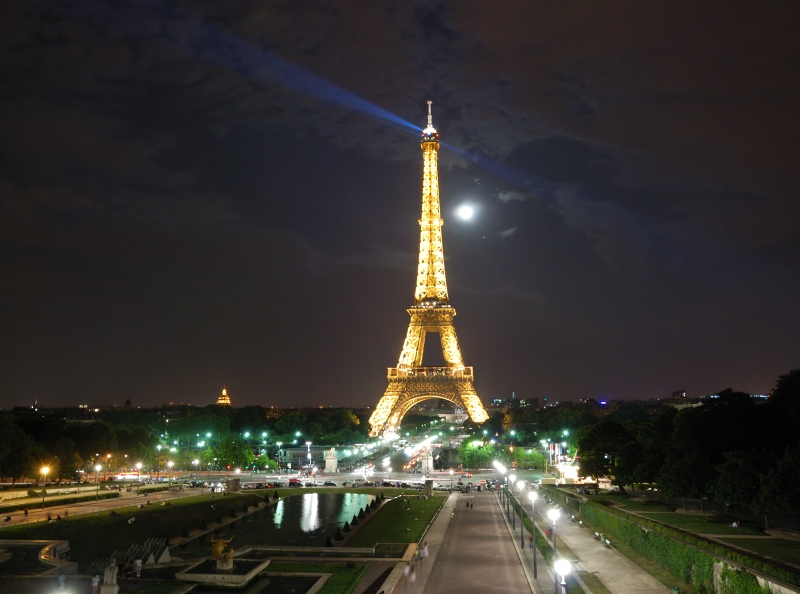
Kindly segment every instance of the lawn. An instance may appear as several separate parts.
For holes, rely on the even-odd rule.
[[[352,547],[371,547],[378,543],[410,543],[417,542],[421,539],[426,528],[433,519],[446,500],[447,493],[441,493],[435,492],[433,496],[426,499],[419,499],[416,495],[407,497],[410,511],[406,511],[405,498],[399,497],[386,501],[382,507],[346,541],[345,546]]]
[[[358,585],[367,569],[367,565],[359,565],[351,563],[344,565],[338,564],[322,565],[296,564],[282,562],[269,564],[268,571],[273,572],[297,572],[320,573],[333,573],[320,590],[318,594],[349,594]]]
[[[800,567],[800,542],[787,540],[779,538],[764,537],[762,538],[720,538],[719,540],[731,545],[744,549],[758,553],[762,555]]]
[[[759,527],[755,524],[744,523],[740,528],[732,528],[729,523],[715,522],[709,522],[705,516],[697,514],[667,513],[640,513],[637,515],[679,528],[700,534],[729,535],[764,535]]]

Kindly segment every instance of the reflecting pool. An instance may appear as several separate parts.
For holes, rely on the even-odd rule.
[[[235,549],[248,545],[301,546],[322,547],[329,536],[333,538],[337,528],[341,528],[375,499],[375,495],[360,493],[307,493],[281,499],[216,530],[212,533],[194,539],[171,550],[173,556],[187,559],[211,555],[211,537],[226,538],[234,537],[229,545]]]

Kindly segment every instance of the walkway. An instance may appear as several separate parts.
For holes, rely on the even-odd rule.
[[[428,531],[425,538],[429,548],[429,556],[416,570],[416,579],[413,583],[407,578],[403,578],[394,590],[394,594],[440,594],[444,592],[470,592],[479,591],[483,594],[518,594],[534,592],[528,582],[514,544],[509,537],[495,496],[489,493],[462,494],[455,492],[450,494],[447,501]]]
[[[464,494],[453,492],[425,536],[430,555],[417,569],[415,582],[403,577],[394,590],[394,594],[436,594],[449,591],[474,591],[478,585],[482,594],[534,593],[547,594],[554,591],[554,575],[538,554],[538,579],[533,578],[533,558],[526,531],[524,549],[520,548],[519,517],[513,531],[496,495],[488,492]],[[589,531],[577,523],[562,519],[557,528],[558,542],[566,544],[574,553],[573,568],[578,571],[592,573],[614,594],[654,594],[667,593],[671,591],[620,553],[599,543]],[[537,524],[540,530],[546,527],[546,511],[551,507],[542,502],[537,507]],[[586,594],[592,594],[591,590],[581,583]]]

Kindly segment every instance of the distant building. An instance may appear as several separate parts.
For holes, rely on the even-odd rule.
[[[222,406],[231,406],[231,401],[227,393],[226,387],[223,387],[222,391],[220,395],[217,400],[216,404]]]

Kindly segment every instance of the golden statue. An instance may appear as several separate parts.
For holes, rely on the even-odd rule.
[[[212,556],[218,560],[222,558],[224,550],[227,544],[231,542],[232,537],[227,540],[221,539],[211,539],[212,547]],[[229,554],[229,557],[232,558],[233,550],[231,547]]]

